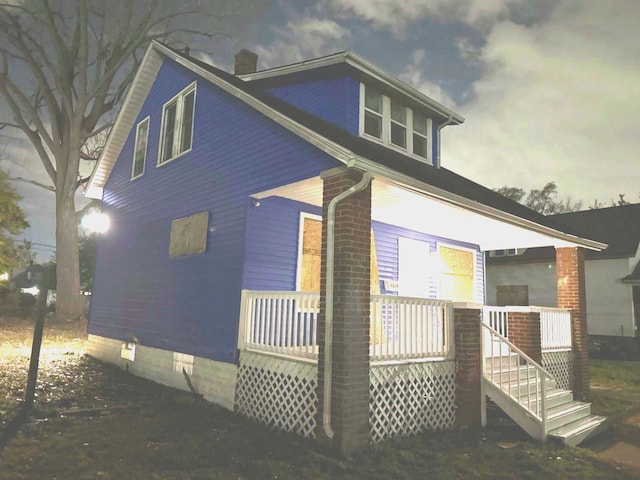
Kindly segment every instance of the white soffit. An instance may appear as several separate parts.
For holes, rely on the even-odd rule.
[[[377,221],[421,232],[427,234],[479,245],[482,251],[511,248],[528,248],[546,246],[567,247],[575,244],[477,213],[435,198],[418,194],[376,178],[373,182],[372,199],[372,219]],[[308,179],[257,193],[251,196],[262,199],[272,196],[278,196],[321,207],[322,203],[322,179],[318,177]]]

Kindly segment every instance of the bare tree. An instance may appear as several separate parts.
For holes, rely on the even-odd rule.
[[[210,39],[232,35],[252,20],[261,2],[221,0],[175,2],[168,0],[120,0],[116,2],[105,0],[10,0],[0,4],[0,92],[10,112],[0,126],[17,130],[29,140],[52,182],[56,204],[57,312],[62,317],[76,316],[82,313],[78,253],[78,238],[75,192],[88,181],[90,170],[80,167],[85,162],[94,162],[101,146],[100,140],[110,128],[114,110],[121,102],[134,76],[144,49],[152,39],[168,42],[177,47],[188,44],[197,35]]]
[[[532,209],[545,215],[550,215],[578,211],[583,206],[581,201],[574,202],[570,197],[563,200],[557,200],[557,187],[554,181],[546,183],[542,189],[532,189],[527,193],[523,188],[504,186],[494,190],[498,193],[517,202],[519,202]]]

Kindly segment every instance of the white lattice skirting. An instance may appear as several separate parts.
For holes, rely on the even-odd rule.
[[[317,381],[317,365],[243,351],[240,356],[240,364],[237,377],[235,411],[265,424],[274,429],[297,433],[306,437],[315,438],[316,416],[318,403],[316,391]]]
[[[542,352],[542,365],[555,379],[558,387],[568,390],[573,390],[574,366],[573,351],[556,351],[554,352]]]
[[[370,424],[372,441],[376,442],[399,435],[404,436],[415,434],[427,429],[445,429],[453,426],[455,421],[455,361],[435,361],[418,363],[385,365],[372,365],[370,372]]]

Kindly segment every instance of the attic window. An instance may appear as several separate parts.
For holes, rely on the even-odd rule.
[[[136,134],[134,154],[132,170],[132,179],[138,178],[144,174],[145,164],[147,150],[149,123],[149,117],[147,117],[137,124]]]
[[[431,138],[432,120],[425,115],[407,106],[399,100],[385,95],[375,88],[368,85],[361,84],[360,111],[360,133],[363,137],[372,139],[399,150],[422,161],[431,161],[432,142]]]
[[[163,109],[161,133],[160,139],[161,145],[158,163],[160,165],[166,163],[191,150],[192,144],[195,105],[196,83],[194,82],[164,105]]]

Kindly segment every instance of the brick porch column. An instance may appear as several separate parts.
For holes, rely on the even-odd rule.
[[[370,266],[371,192],[370,185],[365,190],[344,199],[337,206],[335,220],[335,250],[332,369],[331,422],[334,432],[334,444],[341,454],[348,455],[355,450],[368,444],[370,440],[369,407]],[[339,194],[359,182],[362,176],[359,172],[344,169],[331,171],[329,176],[323,177],[323,210],[319,334],[318,384],[317,390],[319,402],[318,415],[318,438],[323,438],[322,422],[323,414],[325,323],[326,306],[327,220],[329,202]]]
[[[508,312],[508,332],[509,340],[513,343],[536,362],[541,364],[542,358],[541,343],[540,316],[540,312]]]
[[[471,427],[480,426],[481,420],[481,351],[480,324],[482,320],[482,306],[473,307],[468,305],[460,306],[454,304],[454,335],[456,362],[456,427]]]
[[[567,248],[556,248],[556,261],[558,308],[571,308],[572,341],[574,357],[574,395],[579,399],[589,398],[590,378],[588,364],[588,343],[586,313],[586,299],[584,253],[584,249],[580,247],[569,247]]]

